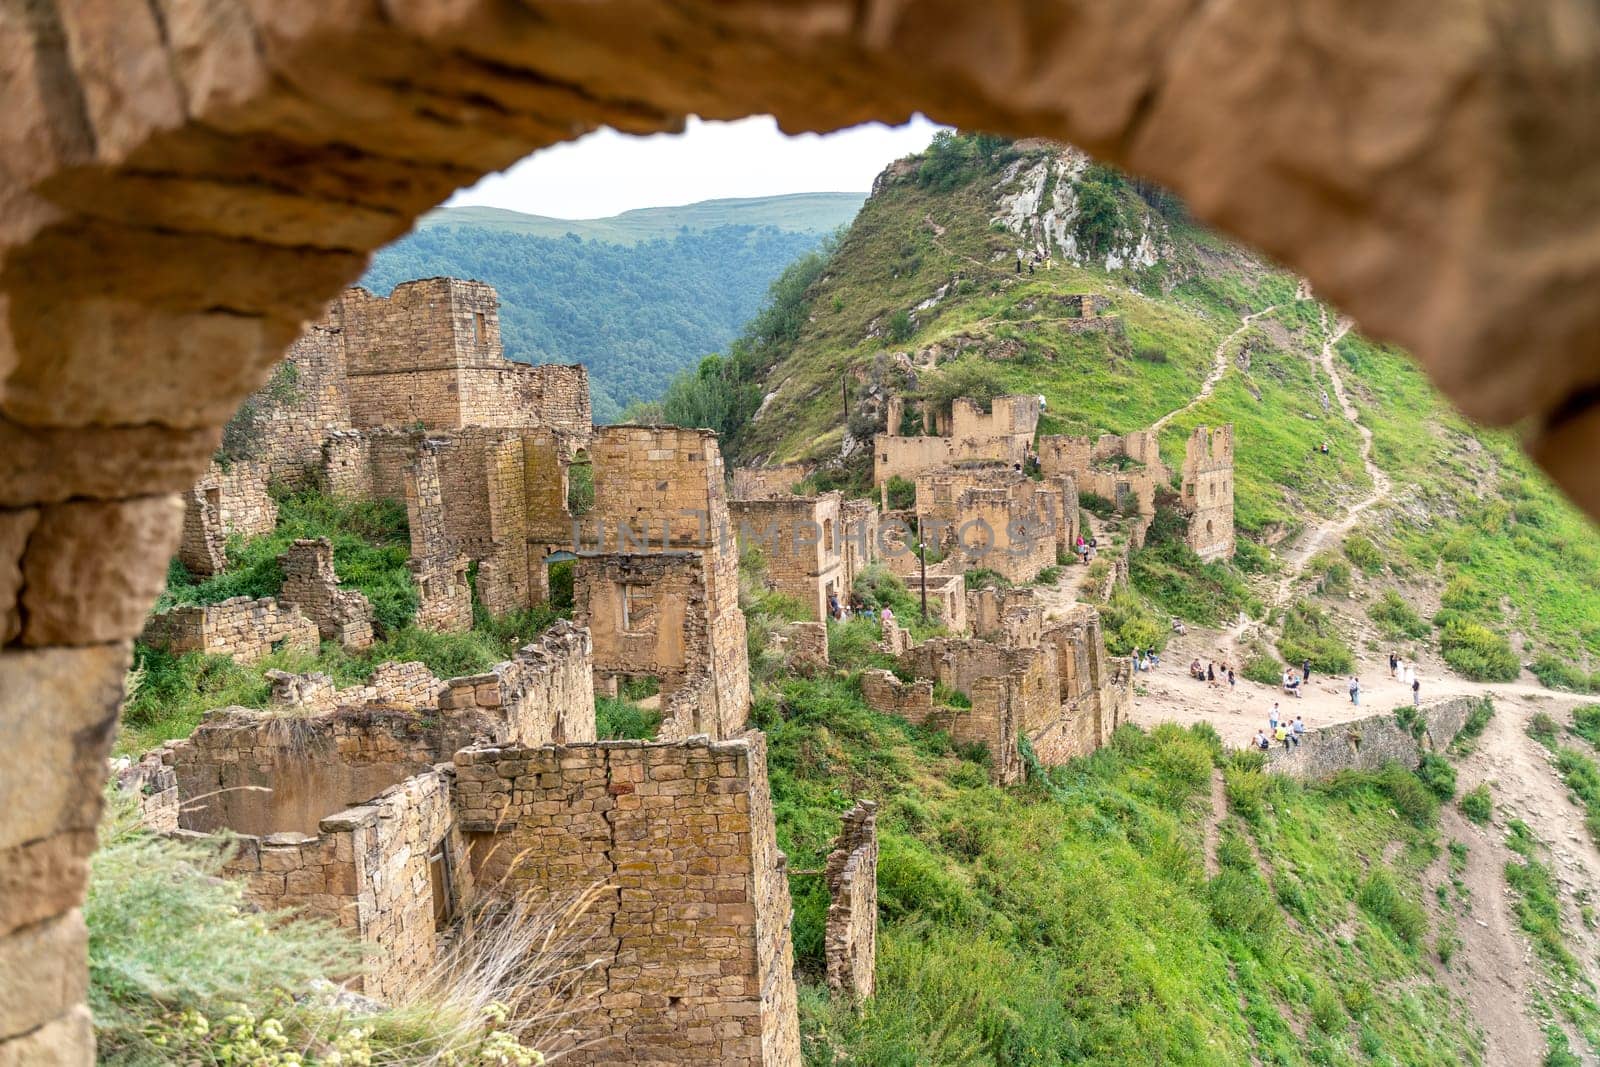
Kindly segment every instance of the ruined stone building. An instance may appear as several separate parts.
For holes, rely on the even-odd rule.
[[[916,477],[916,517],[921,521],[925,536],[933,540],[944,555],[954,555],[966,567],[991,569],[1014,582],[1029,582],[1071,548],[1079,528],[1077,485],[1070,476],[1036,480],[1010,466],[973,464],[959,467],[938,467],[922,470]]]
[[[294,908],[351,930],[370,949],[353,984],[372,996],[391,999],[429,979],[447,949],[514,910],[560,909],[590,897],[560,941],[551,984],[563,1024],[541,1042],[541,1050],[578,1064],[716,1063],[747,1067],[798,1067],[800,1060],[787,862],[777,847],[763,736],[753,731],[725,740],[595,741],[590,638],[582,628],[562,623],[486,675],[439,681],[416,664],[390,665],[367,686],[334,693],[323,675],[274,676],[275,700],[293,715],[225,708],[211,713],[189,739],[169,742],[118,774],[152,829],[198,840],[227,829],[239,840],[223,871],[243,883],[247,900],[264,908]],[[853,1000],[871,996],[875,983],[877,846],[872,804],[848,811],[827,871],[831,902],[825,931],[830,985]]]
[[[404,471],[415,462],[422,432],[502,440],[524,430],[545,429],[571,438],[579,448],[592,429],[587,373],[581,365],[530,366],[505,359],[501,345],[497,295],[489,285],[450,277],[404,282],[386,299],[359,288],[347,289],[293,345],[269,384],[247,399],[224,436],[225,466],[215,464],[189,494],[180,557],[193,573],[210,574],[222,569],[222,545],[230,534],[250,535],[271,530],[276,513],[265,487],[274,481],[293,487],[316,485],[354,498],[401,497]]]
[[[900,396],[889,399],[887,429],[874,438],[874,484],[883,488],[891,477],[897,476],[912,480],[925,469],[975,462],[998,463],[1007,466],[1022,466],[1031,449],[1041,410],[1038,395],[1010,395],[994,397],[988,413],[974,399],[956,398],[947,418],[930,411],[923,416],[932,423],[929,434],[902,437],[899,432],[905,405]]]
[[[875,708],[946,730],[959,742],[985,745],[990,754],[992,778],[1003,785],[1020,781],[1024,771],[1019,743],[1025,737],[1041,761],[1054,765],[1091,752],[1106,742],[1131,708],[1132,670],[1127,660],[1108,656],[1097,611],[1088,605],[1076,605],[1066,619],[1047,625],[1031,591],[986,589],[969,593],[968,615],[976,635],[968,638],[936,638],[911,647],[900,654],[900,673],[914,679],[907,683],[888,670],[863,671],[862,686],[866,701]],[[944,687],[968,697],[969,708],[936,703],[933,692]]]
[[[614,694],[622,678],[653,678],[661,684],[664,736],[732,737],[744,726],[750,704],[749,671],[745,619],[738,605],[738,550],[730,525],[723,463],[714,432],[707,430],[621,425],[596,429],[592,445],[594,505],[578,548],[573,590],[577,618],[594,633],[596,688]]]
[[[876,556],[877,512],[869,501],[844,501],[839,491],[816,496],[774,495],[740,498],[736,494],[741,483],[748,489],[753,482],[736,471],[734,481],[736,493],[728,508],[742,549],[758,549],[764,560],[768,586],[799,601],[812,620],[826,620],[829,598],[835,596],[847,604],[855,580]]]
[[[1157,496],[1177,490],[1176,508],[1187,522],[1186,542],[1204,561],[1230,557],[1234,549],[1233,492],[1233,426],[1215,428],[1198,427],[1185,442],[1185,458],[1177,478],[1162,460],[1156,431],[1147,430],[1121,435],[1105,434],[1093,440],[1085,436],[1045,435],[1037,442],[1040,465],[1047,477],[1072,477],[1080,492],[1097,494],[1136,518],[1131,528],[1133,548],[1141,546],[1157,507]]]
[[[1181,505],[1188,515],[1188,543],[1203,561],[1232,558],[1235,548],[1234,499],[1233,426],[1214,428],[1198,427],[1187,441],[1181,475]]]

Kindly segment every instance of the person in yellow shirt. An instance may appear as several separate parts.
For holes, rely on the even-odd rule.
[[[1289,731],[1286,723],[1280,721],[1274,732],[1274,739],[1282,744],[1286,752],[1290,749]]]

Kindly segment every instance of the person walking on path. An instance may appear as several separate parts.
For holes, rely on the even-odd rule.
[[[1234,669],[1229,668],[1227,672],[1228,686],[1229,684],[1230,691],[1234,691],[1236,685]]]
[[[1397,654],[1392,651],[1389,655],[1389,667],[1392,675],[1396,680],[1400,680],[1400,661]]]
[[[1349,682],[1349,693],[1352,704],[1359,706],[1361,689],[1358,677],[1352,676]]]
[[[1274,701],[1269,713],[1269,728],[1275,732],[1278,725],[1280,717],[1279,706],[1278,702]]]
[[[1413,677],[1411,687],[1414,707],[1420,707],[1420,679]]]
[[[1311,681],[1312,673],[1311,664],[1309,658],[1303,660],[1302,669],[1302,676],[1301,678],[1302,684],[1307,684]]]
[[[1305,728],[1302,717],[1297,715],[1293,723],[1291,730],[1293,740],[1296,748],[1298,748],[1303,738],[1305,732]]]

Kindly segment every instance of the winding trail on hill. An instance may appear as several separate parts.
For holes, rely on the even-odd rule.
[[[1307,564],[1322,548],[1337,541],[1354,527],[1364,513],[1388,498],[1392,489],[1390,478],[1378,467],[1373,458],[1374,440],[1372,430],[1360,422],[1359,413],[1348,393],[1333,354],[1334,347],[1348,332],[1352,325],[1349,321],[1339,321],[1331,332],[1328,328],[1327,311],[1322,309],[1322,325],[1325,338],[1320,353],[1320,363],[1330,379],[1341,411],[1361,437],[1360,455],[1373,489],[1370,494],[1347,509],[1341,518],[1318,524],[1303,536],[1286,562],[1285,571],[1275,590],[1271,606],[1276,607],[1286,603],[1294,584],[1302,575]]]
[[[1151,430],[1158,433],[1174,418],[1189,411],[1209,397],[1226,372],[1229,361],[1228,351],[1231,345],[1251,327],[1256,319],[1268,315],[1284,305],[1274,304],[1256,312],[1246,314],[1241,321],[1241,325],[1222,339],[1214,349],[1212,369],[1203,382],[1198,392],[1187,404],[1161,417],[1151,426]]]

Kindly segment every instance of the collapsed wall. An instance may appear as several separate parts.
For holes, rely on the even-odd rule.
[[[194,651],[227,656],[242,664],[253,664],[278,651],[315,652],[320,644],[317,625],[291,606],[284,606],[273,597],[253,598],[242,596],[207,605],[181,605],[150,616],[139,639],[145,644],[178,655]]]
[[[862,800],[843,816],[841,832],[827,860],[825,871],[830,899],[824,935],[827,981],[830,989],[855,1001],[870,999],[875,994],[875,964],[877,941],[877,873],[878,847],[875,802]]]
[[[426,438],[419,443],[414,461],[404,473],[404,491],[411,544],[411,556],[407,564],[418,590],[418,605],[414,618],[417,627],[442,632],[463,632],[471,629],[473,622],[471,594],[467,575],[469,558],[452,545],[446,534],[446,516],[438,456],[440,449],[439,442]]]
[[[813,622],[827,619],[830,597],[847,602],[854,577],[845,570],[844,543],[853,533],[845,527],[842,494],[833,492],[813,497],[789,496],[757,499],[734,499],[729,502],[730,521],[736,530],[741,550],[760,549],[764,562],[768,587],[797,601]]]
[[[934,433],[915,436],[900,436],[898,413],[904,404],[891,402],[888,429],[874,437],[874,484],[884,488],[891,477],[901,477],[914,480],[919,472],[930,468],[974,462],[987,462],[1020,467],[1029,456],[1040,413],[1039,397],[1034,395],[995,396],[989,412],[984,412],[977,402],[966,397],[954,400],[949,419],[935,418]]]
[[[231,536],[248,537],[273,531],[277,518],[277,503],[268,491],[269,469],[264,463],[238,461],[225,468],[213,460],[199,480],[184,494],[185,512],[178,554],[180,560],[192,575],[211,575],[219,573],[226,567],[226,541]]]
[[[1233,426],[1215,428],[1197,427],[1185,443],[1185,456],[1181,472],[1181,503],[1188,516],[1186,542],[1202,560],[1228,559],[1234,554],[1235,546],[1233,467],[1234,461]]]
[[[533,906],[562,906],[588,892],[599,893],[566,938],[573,968],[584,968],[570,987],[558,992],[559,1007],[570,1011],[553,1046],[543,1050],[572,1063],[696,1063],[785,1067],[801,1063],[789,927],[791,908],[783,855],[777,850],[763,736],[753,732],[731,742],[696,739],[675,743],[609,742],[573,746],[466,749],[456,755],[461,825],[469,845],[475,885],[486,895],[517,895]]]
[[[373,612],[368,598],[358,591],[342,588],[334,568],[332,542],[326,538],[313,539],[297,539],[279,559],[285,578],[279,596],[284,603],[298,609],[314,622],[322,639],[332,641],[347,650],[362,650],[373,644]]]

